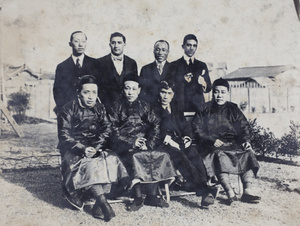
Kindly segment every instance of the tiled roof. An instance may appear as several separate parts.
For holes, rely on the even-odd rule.
[[[15,66],[8,64],[4,64],[4,74],[5,80],[7,80],[11,79],[19,74],[23,72],[27,72],[28,73],[32,76],[39,80],[41,79],[46,80],[54,80],[54,73],[46,72],[41,73],[35,72],[25,64],[24,64],[20,66]]]
[[[237,70],[230,73],[225,76],[224,75],[224,79],[232,80],[233,79],[243,79],[261,77],[267,77],[271,78],[288,70],[296,68],[294,66],[290,65],[280,65],[278,66],[272,66],[252,67],[248,67],[240,68]]]

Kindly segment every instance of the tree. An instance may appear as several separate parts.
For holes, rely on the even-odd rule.
[[[8,98],[8,109],[16,113],[15,118],[18,123],[24,121],[26,110],[30,109],[30,105],[29,102],[30,98],[30,94],[23,91],[18,91],[20,92],[12,93],[10,94]]]

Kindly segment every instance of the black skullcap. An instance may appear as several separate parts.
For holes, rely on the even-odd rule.
[[[86,84],[97,84],[97,79],[92,75],[84,75],[80,77],[77,83],[77,90],[80,92],[82,88],[83,85]]]
[[[213,89],[217,86],[223,86],[227,87],[228,91],[229,89],[229,85],[228,81],[222,78],[218,78],[220,79],[216,79],[213,83]]]
[[[127,73],[124,77],[123,82],[123,86],[125,82],[128,81],[133,81],[139,83],[139,76],[137,74],[133,73],[129,73],[128,75]]]

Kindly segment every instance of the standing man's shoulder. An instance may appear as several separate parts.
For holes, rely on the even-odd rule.
[[[72,65],[73,61],[71,56],[69,57],[65,60],[61,62],[57,65],[57,68],[61,68],[66,66],[67,65]]]
[[[153,62],[152,62],[143,66],[141,69],[140,75],[141,77],[146,76],[155,68],[156,70],[156,65],[155,61]]]
[[[206,63],[195,58],[195,64],[199,66],[199,67],[206,68],[207,68],[207,64]]]
[[[167,69],[169,73],[172,72],[174,72],[175,71],[177,67],[177,63],[174,63],[177,61],[170,62],[166,61],[165,65],[166,71]]]
[[[91,62],[95,62],[96,60],[96,58],[91,57],[87,55],[85,55],[84,58],[84,60]]]
[[[175,65],[181,64],[185,62],[185,61],[183,57],[180,58],[176,60],[171,62],[170,64]]]
[[[150,69],[154,67],[155,69],[156,67],[156,63],[154,62],[156,61],[152,62],[143,66],[142,69],[146,69],[144,70],[149,69]]]
[[[128,63],[137,64],[135,60],[132,58],[124,54],[124,59],[126,63]]]
[[[97,61],[102,62],[102,61],[106,61],[110,59],[111,59],[111,54],[107,54],[107,55],[101,57],[97,59]]]

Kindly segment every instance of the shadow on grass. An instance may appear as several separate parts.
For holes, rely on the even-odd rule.
[[[191,201],[184,197],[172,197],[172,201],[175,201],[180,203],[185,206],[192,208],[201,208],[201,204],[198,204],[201,202],[201,198],[199,196],[199,200],[196,201],[198,202],[195,202]]]
[[[260,161],[272,163],[282,164],[287,165],[296,166],[300,166],[300,164],[297,162],[283,159],[271,157],[268,156],[256,155],[257,160]]]
[[[5,171],[0,174],[7,182],[15,184],[15,185],[23,187],[39,199],[51,204],[62,209],[68,208],[72,208],[63,197],[61,186],[61,178],[59,168],[49,168],[45,169],[31,169],[15,170]]]

